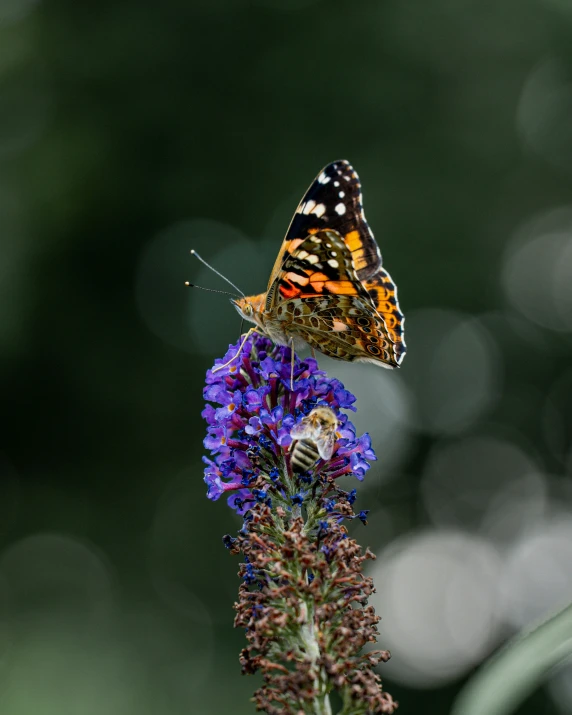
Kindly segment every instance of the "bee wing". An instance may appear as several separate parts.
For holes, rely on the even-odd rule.
[[[294,440],[309,439],[313,439],[315,434],[315,429],[311,420],[310,420],[308,416],[303,418],[300,422],[294,425],[290,431],[290,435]]]
[[[315,440],[317,449],[319,454],[321,458],[325,460],[329,460],[332,456],[335,444],[335,431],[330,432],[317,436]]]

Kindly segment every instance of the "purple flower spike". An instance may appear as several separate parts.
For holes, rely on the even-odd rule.
[[[316,470],[311,469],[293,488],[292,494],[299,493],[302,484],[311,483],[319,473],[320,478],[327,481],[351,473],[361,481],[369,467],[369,461],[376,459],[368,434],[356,439],[356,429],[341,409],[355,410],[355,398],[338,379],[328,377],[313,358],[302,360],[294,354],[294,384],[291,390],[291,354],[289,348],[275,345],[267,338],[255,333],[246,342],[238,355],[240,341],[230,347],[224,358],[215,361],[215,369],[208,370],[204,396],[207,403],[202,414],[207,423],[207,435],[203,443],[212,455],[206,462],[204,479],[208,486],[208,497],[214,501],[228,491],[240,490],[238,501],[229,499],[229,505],[241,513],[246,499],[256,500],[248,487],[260,477],[269,479],[276,469],[281,475],[289,460],[292,427],[316,406],[328,406],[336,413],[339,421],[333,455],[329,461],[316,460]],[[230,365],[219,367],[232,359]]]

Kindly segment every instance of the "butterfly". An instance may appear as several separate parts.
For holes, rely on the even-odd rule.
[[[401,364],[406,350],[403,334],[404,317],[399,308],[396,285],[382,265],[381,253],[364,216],[360,180],[349,162],[341,160],[327,165],[310,186],[296,210],[270,276],[267,291],[258,295],[240,298],[231,301],[242,316],[256,325],[248,334],[255,330],[266,335],[278,344],[299,347],[305,344],[332,358],[353,362],[371,362],[387,368],[395,368]]]

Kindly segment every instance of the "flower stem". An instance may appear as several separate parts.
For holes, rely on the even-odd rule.
[[[300,630],[300,639],[306,654],[311,658],[312,668],[317,663],[321,656],[320,648],[316,636],[312,609],[310,609],[311,616]],[[327,682],[326,678],[320,675],[315,678],[314,685],[315,690],[320,694],[314,700],[314,712],[318,715],[332,715],[332,711],[327,688]],[[302,612],[308,613],[307,605],[303,600],[300,605]]]

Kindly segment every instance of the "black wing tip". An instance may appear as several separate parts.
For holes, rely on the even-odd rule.
[[[345,159],[338,159],[328,163],[324,168],[325,169],[330,167],[334,168],[338,168],[339,164],[345,166],[349,168],[353,168],[351,163],[349,160]]]

